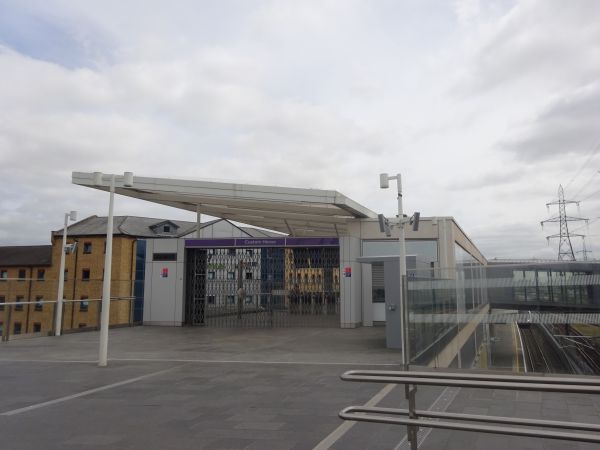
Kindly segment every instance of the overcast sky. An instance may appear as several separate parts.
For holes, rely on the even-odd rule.
[[[50,230],[62,227],[63,213],[75,208],[81,217],[107,214],[107,194],[71,184],[71,171],[133,172],[142,176],[229,180],[260,184],[336,189],[373,210],[392,215],[396,206],[394,192],[378,189],[379,172],[403,173],[405,208],[429,216],[452,215],[487,257],[556,257],[557,241],[547,247],[545,235],[558,232],[557,226],[541,229],[539,222],[549,217],[545,203],[556,199],[559,183],[566,187],[566,196],[581,200],[581,215],[593,219],[600,216],[600,37],[600,0],[536,0],[514,1],[440,0],[140,1],[0,0],[0,245],[49,243]],[[194,220],[194,214],[117,196],[115,214]],[[591,224],[588,244],[600,258],[600,220]]]

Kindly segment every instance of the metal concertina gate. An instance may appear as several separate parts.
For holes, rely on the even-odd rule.
[[[258,328],[281,327],[339,327],[340,277],[338,240],[334,238],[298,238],[238,239],[195,239],[186,241],[186,266],[185,322],[189,325],[228,328],[237,327]]]

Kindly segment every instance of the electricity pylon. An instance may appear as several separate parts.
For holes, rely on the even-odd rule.
[[[586,235],[578,234],[570,234],[568,228],[568,222],[577,221],[583,221],[588,222],[589,219],[577,217],[567,216],[566,209],[566,204],[576,204],[579,208],[579,202],[572,200],[565,200],[563,187],[559,184],[558,195],[558,200],[546,204],[547,208],[553,205],[558,205],[559,213],[558,215],[549,219],[540,222],[543,229],[544,223],[554,222],[558,222],[560,227],[559,233],[547,236],[547,241],[554,238],[559,238],[559,242],[558,261],[574,261],[576,260],[571,241],[571,237],[580,237],[583,239]],[[584,251],[584,259],[586,259],[586,254]]]

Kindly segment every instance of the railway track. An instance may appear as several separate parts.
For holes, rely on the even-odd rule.
[[[525,372],[560,373],[572,373],[572,370],[560,348],[550,337],[551,335],[540,324],[520,324],[519,331],[523,345],[523,356]]]
[[[576,373],[590,375],[600,375],[600,343],[596,335],[589,335],[590,326],[586,326],[585,330],[589,333],[584,335],[577,326],[565,325],[553,325],[551,330],[558,340],[563,350],[573,362],[576,369]]]

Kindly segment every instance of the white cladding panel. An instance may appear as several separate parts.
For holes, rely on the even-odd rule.
[[[144,303],[144,324],[170,325],[179,326],[184,322],[183,308],[184,254],[184,239],[148,239],[147,244],[146,271]],[[177,253],[177,261],[152,261],[154,253]]]

